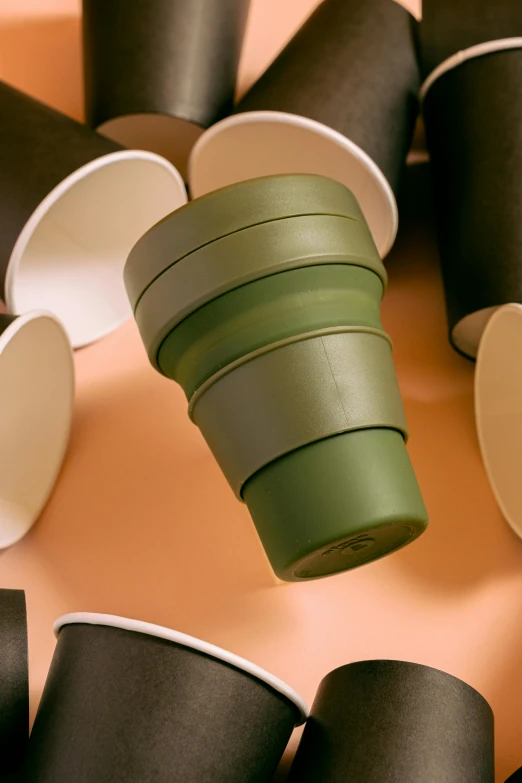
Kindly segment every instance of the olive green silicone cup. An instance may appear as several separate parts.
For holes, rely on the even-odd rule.
[[[377,330],[382,330],[379,314],[379,306],[383,291],[383,282],[375,273],[361,267],[336,264],[292,270],[273,275],[240,287],[215,299],[182,321],[163,341],[158,354],[158,364],[162,373],[182,385],[188,400],[204,381],[230,363],[264,346],[301,334],[330,327],[353,326],[372,327]]]
[[[243,489],[243,496],[274,572],[283,581],[297,581],[323,577],[358,567],[388,554],[411,542],[426,529],[428,517],[401,433],[390,429],[363,429],[337,435],[306,446],[276,460],[249,479]]]
[[[125,281],[141,335],[153,367],[181,384],[189,401],[189,413],[202,432],[237,497],[246,502],[276,574],[287,581],[309,579],[347,570],[387,554],[412,540],[424,530],[428,519],[405,446],[406,425],[389,343],[380,323],[379,308],[387,276],[368,228],[350,191],[323,177],[298,175],[265,178],[233,185],[192,202],[151,229],[133,249],[125,270]]]

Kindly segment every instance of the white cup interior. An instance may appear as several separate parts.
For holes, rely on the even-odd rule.
[[[123,281],[123,268],[129,252],[140,237],[155,223],[185,203],[187,199],[184,183],[176,169],[164,159],[151,153],[125,150],[98,158],[79,169],[59,184],[42,202],[25,225],[12,252],[6,278],[6,299],[9,310],[18,314],[37,309],[45,309],[55,314],[65,326],[73,347],[81,347],[111,332],[132,316]]]
[[[475,379],[475,410],[477,430],[483,461],[496,499],[505,518],[518,536],[522,537],[522,488],[520,479],[522,462],[522,361],[522,304],[510,304],[499,308],[491,318],[484,332],[478,352]]]
[[[323,175],[340,181],[352,191],[357,199],[370,228],[376,245],[382,258],[388,253],[394,241],[398,226],[398,211],[394,195],[388,182],[374,161],[359,147],[341,134],[318,122],[297,115],[266,111],[237,114],[218,123],[204,133],[194,147],[189,162],[189,184],[192,197],[196,197],[233,183],[257,177],[278,174],[307,173]]]
[[[39,515],[53,488],[67,448],[71,422],[74,392],[74,367],[71,347],[63,327],[52,315],[38,312],[18,317],[0,336],[0,549],[12,545],[26,534]]]
[[[205,129],[184,119],[164,114],[150,113],[136,113],[113,118],[101,124],[97,129],[101,133],[128,148],[147,150],[162,156],[171,162],[178,170],[185,180],[187,175],[187,163],[191,150]]]

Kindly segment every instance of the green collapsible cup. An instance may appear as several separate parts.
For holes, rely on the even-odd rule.
[[[153,366],[182,385],[189,401],[189,413],[202,432],[237,497],[246,502],[276,575],[288,581],[322,577],[369,562],[410,542],[424,530],[428,519],[405,446],[407,431],[388,338],[379,320],[379,308],[387,277],[367,227],[349,192],[321,177],[298,175],[266,178],[223,189],[223,212],[234,203],[241,205],[232,227],[231,217],[219,237],[220,191],[200,199],[163,221],[147,233],[132,252],[126,270],[126,282],[142,337]],[[258,205],[257,223],[247,205]],[[195,248],[197,235],[208,240]],[[186,218],[188,240],[181,236]]]

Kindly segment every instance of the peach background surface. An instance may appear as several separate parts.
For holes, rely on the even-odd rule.
[[[503,521],[492,496],[479,455],[473,415],[473,365],[452,352],[447,341],[443,298],[429,204],[429,191],[425,164],[409,167],[408,196],[402,206],[400,237],[387,262],[391,282],[383,307],[384,324],[393,337],[397,367],[411,432],[409,448],[432,521],[427,533],[414,544],[392,556],[356,571],[307,584],[279,585],[274,580],[245,507],[236,502],[197,429],[189,422],[182,391],[150,368],[133,322],[76,355],[77,383],[76,412],[70,449],[59,483],[41,519],[23,542],[0,555],[1,585],[26,589],[29,611],[32,714],[36,708],[53,651],[52,621],[68,611],[110,612],[166,625],[208,640],[251,659],[289,682],[311,703],[319,680],[334,667],[361,658],[400,658],[435,666],[466,680],[484,694],[495,711],[498,782],[522,763],[522,546]],[[75,0],[0,0],[0,77],[79,119],[82,115],[79,3]],[[318,0],[254,0],[240,78],[241,90],[255,77]]]

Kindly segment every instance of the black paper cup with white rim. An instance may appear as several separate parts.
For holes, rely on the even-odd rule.
[[[466,683],[447,673],[420,664],[390,660],[373,660],[354,663],[338,668],[326,676],[321,682],[290,773],[289,783],[411,783],[436,783],[494,783],[494,757],[493,712],[484,697]]]
[[[206,128],[232,111],[238,67],[250,0],[153,0],[110,0],[83,0],[84,69],[86,92],[86,112],[89,123],[103,134],[128,147],[146,149],[162,155],[175,164],[184,176],[189,154],[194,144]]]
[[[82,613],[67,615],[56,622],[57,645],[29,743],[26,783],[108,783],[118,779],[130,783],[265,783],[270,782],[294,728],[305,721],[309,712],[303,701],[287,684],[250,662],[220,648],[178,632],[150,624],[108,615]]]
[[[5,783],[16,783],[23,769],[27,748],[29,732],[29,693],[27,619],[25,595],[22,590],[0,589],[0,779]]]
[[[50,313],[34,311],[21,316],[0,315],[0,549],[8,547],[20,540],[34,524],[50,496],[61,468],[68,446],[74,399],[74,365],[71,347],[66,333],[60,322]]]
[[[154,223],[186,202],[185,186],[177,170],[163,158],[148,152],[125,149],[71,119],[36,101],[4,83],[0,83],[0,187],[2,205],[0,209],[0,298],[4,299],[10,312],[20,314],[36,309],[45,309],[55,314],[63,322],[74,348],[84,346],[111,332],[131,316],[122,277],[124,262],[133,244]]]
[[[482,43],[456,54],[441,64],[426,80],[421,91],[428,147],[432,163],[438,238],[446,300],[450,341],[458,351],[469,358],[475,358],[482,333],[490,317],[498,306],[522,299],[522,270],[518,252],[522,244],[522,227],[518,206],[522,199],[522,149],[518,132],[522,121],[522,37]]]
[[[392,0],[324,0],[238,105],[234,114],[211,128],[198,141],[189,160],[189,184],[194,198],[232,183],[260,176],[287,173],[315,173],[338,179],[353,192],[360,204],[381,256],[386,255],[396,238],[398,214],[395,196],[406,156],[411,142],[418,109],[417,98],[419,79],[413,40],[413,19],[408,11]]]
[[[493,40],[498,40],[522,35],[522,4],[515,0],[497,0],[493,3],[481,0],[436,0],[422,0],[422,20],[415,26],[422,77],[427,78],[433,70],[456,53]]]

